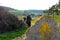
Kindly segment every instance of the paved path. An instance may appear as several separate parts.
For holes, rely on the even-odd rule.
[[[45,40],[60,40],[60,35],[58,33],[57,27],[55,22],[54,19],[50,18],[45,16],[44,18],[39,21],[32,27],[28,30],[27,35],[26,33],[27,39],[25,40],[41,40],[41,34],[42,33],[38,32],[41,27],[45,21],[46,22],[49,24],[49,25],[51,29],[51,33],[50,37],[48,37],[48,33],[46,31],[46,35]]]

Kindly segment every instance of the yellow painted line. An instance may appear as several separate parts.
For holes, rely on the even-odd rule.
[[[42,35],[42,39],[40,40],[44,40],[45,36],[46,30],[48,30],[48,33],[50,36],[51,30],[47,22],[45,22],[39,30],[40,33],[41,31]]]

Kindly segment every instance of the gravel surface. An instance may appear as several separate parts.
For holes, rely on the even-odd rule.
[[[46,22],[49,24],[49,25],[51,29],[51,33],[48,37],[48,32],[46,32],[45,40],[60,40],[60,34],[58,34],[58,30],[55,22],[53,18],[49,18],[45,16],[42,20],[38,21],[35,25],[28,30],[27,35],[26,33],[27,39],[25,40],[41,40],[41,33],[38,32],[38,31],[45,21]]]
[[[59,35],[56,23],[53,18],[50,18],[45,16],[44,18],[36,22],[35,25],[34,25],[28,29],[26,33],[20,37],[16,37],[16,38],[12,40],[41,40],[41,34],[42,33],[38,32],[41,27],[45,21],[46,22],[48,23],[51,30],[51,34],[49,35],[48,36],[48,31],[46,31],[45,38],[45,40],[60,40],[60,33]]]

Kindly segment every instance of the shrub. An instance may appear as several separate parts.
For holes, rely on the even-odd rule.
[[[14,30],[18,28],[22,28],[20,27],[25,26],[24,22],[20,20],[18,20],[18,18],[13,14],[12,14],[6,10],[2,7],[0,7],[0,33],[6,32]]]

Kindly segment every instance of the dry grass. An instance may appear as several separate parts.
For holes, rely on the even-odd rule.
[[[42,19],[44,17],[42,16],[37,16],[33,18],[32,17],[31,25],[34,25],[37,21]]]
[[[23,16],[17,16],[19,20],[23,20]]]

